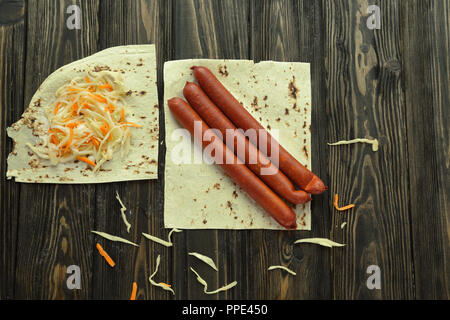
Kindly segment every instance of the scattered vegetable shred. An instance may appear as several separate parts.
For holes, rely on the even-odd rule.
[[[101,256],[105,257],[104,258],[111,267],[113,267],[115,266],[115,262],[113,260],[108,254],[102,247],[98,242],[96,245],[96,246]]]
[[[117,191],[116,192],[116,198],[119,202],[121,206],[121,210],[120,208],[122,218],[125,225],[126,225],[127,230],[128,234],[130,231],[131,225],[127,220],[125,213],[125,212],[127,209],[124,205],[120,198],[120,197]]]
[[[333,143],[329,143],[327,144],[332,146],[348,144],[357,143],[367,143],[372,145],[372,151],[376,152],[378,150],[379,144],[378,140],[377,139],[373,139],[357,138],[358,139],[348,140],[349,141],[344,140]]]
[[[191,266],[191,270],[197,277],[198,282],[202,284],[204,287],[204,293],[207,294],[215,294],[219,292],[228,290],[237,285],[237,281],[235,281],[231,283],[216,290],[207,292],[207,283]]]
[[[137,288],[137,283],[135,282],[133,282],[132,287],[132,291],[131,295],[130,300],[136,300]]]
[[[122,84],[120,77],[111,72],[103,71],[94,74],[90,73],[86,76],[75,78],[61,87],[56,92],[56,101],[45,110],[49,123],[48,135],[42,147],[37,147],[27,144],[39,157],[50,160],[53,165],[76,160],[84,162],[93,167],[95,171],[99,170],[103,163],[111,159],[116,149],[120,148],[122,158],[129,152],[131,134],[130,127],[140,128],[140,125],[126,121],[127,105],[123,98],[127,93]]]
[[[146,233],[142,233],[143,236],[150,240],[158,243],[167,247],[169,247],[173,246],[173,244],[171,240],[171,236],[173,232],[181,232],[183,231],[175,228],[173,228],[169,233],[168,237],[168,241],[166,241],[157,237],[151,235]]]
[[[281,269],[286,271],[291,274],[295,276],[296,274],[295,272],[291,270],[284,266],[278,265],[273,265],[275,266],[270,266],[268,269],[269,271],[277,269]]]
[[[295,241],[294,244],[303,243],[310,243],[317,244],[328,247],[335,247],[333,246],[340,247],[345,246],[345,244],[340,244],[325,238],[306,238],[304,239],[300,239]]]
[[[210,258],[204,255],[198,253],[192,252],[190,253],[188,253],[188,254],[197,258],[210,266],[215,270],[218,271],[218,270],[213,260]]]
[[[108,234],[103,232],[95,231],[90,231],[102,237],[111,241],[120,242],[136,246],[137,247],[139,247],[140,246],[130,241],[123,238]]]
[[[338,194],[335,194],[334,201],[334,205],[335,209],[339,211],[343,211],[348,210],[356,206],[354,205],[356,204],[350,204],[343,207],[339,207],[338,204]]]
[[[150,275],[149,280],[150,283],[155,286],[160,287],[165,290],[168,291],[172,292],[173,295],[175,295],[175,293],[170,287],[170,285],[163,283],[158,283],[153,280],[153,278],[156,274],[158,271],[159,266],[160,262],[160,256],[159,254],[156,260],[156,268],[154,272]]]

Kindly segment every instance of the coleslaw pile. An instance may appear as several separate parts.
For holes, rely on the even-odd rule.
[[[127,94],[120,79],[120,75],[107,71],[103,71],[89,74],[83,77],[76,78],[59,88],[56,93],[57,100],[45,110],[50,125],[47,136],[41,149],[27,144],[39,157],[50,160],[53,165],[78,160],[87,163],[97,171],[106,161],[111,160],[114,152],[120,147],[121,158],[129,152],[131,134],[130,127],[140,128],[140,125],[126,121],[127,105],[123,98]]]

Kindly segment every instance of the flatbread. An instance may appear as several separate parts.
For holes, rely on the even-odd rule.
[[[64,66],[55,71],[44,81],[31,100],[30,104],[20,120],[7,129],[8,136],[14,140],[14,148],[8,157],[7,178],[15,177],[16,182],[43,183],[100,183],[133,180],[156,179],[158,167],[158,149],[159,127],[155,45],[134,45],[113,47]],[[49,161],[38,157],[26,144],[37,145],[48,132],[49,124],[44,112],[46,107],[56,100],[55,91],[73,78],[82,76],[88,72],[99,72],[103,70],[120,74],[124,87],[130,90],[124,99],[129,107],[128,121],[140,124],[141,128],[132,131],[131,146],[128,154],[121,158],[119,150],[115,152],[112,159],[104,164],[98,172],[94,172],[88,165],[82,162],[75,162],[59,163],[55,166],[51,165]]]
[[[195,81],[190,67],[196,65],[208,67],[223,84],[264,127],[298,160],[308,168],[311,168],[311,138],[310,134],[311,110],[310,65],[306,63],[300,63],[265,61],[256,64],[250,60],[225,60],[193,59],[166,62],[164,66],[164,103],[166,144],[164,222],[166,228],[195,229],[270,229],[285,230],[243,191],[216,165],[189,163],[180,163],[180,150],[188,150],[187,158],[193,159],[194,152],[202,152],[201,148],[190,139],[182,139],[178,134],[181,127],[168,109],[167,100],[173,97],[183,97],[182,91],[186,81]],[[298,229],[311,230],[310,203],[302,205],[296,205],[294,210],[297,216]],[[275,133],[275,129],[279,129],[279,137]]]

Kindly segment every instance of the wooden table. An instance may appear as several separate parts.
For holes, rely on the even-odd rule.
[[[103,0],[13,1],[0,0],[1,211],[0,224],[0,299],[129,299],[133,280],[139,284],[138,299],[448,299],[450,288],[449,233],[450,191],[449,99],[450,61],[449,55],[450,5],[449,0],[347,1],[288,0],[284,1],[246,0],[198,1],[176,0],[107,1]],[[312,72],[312,146],[313,170],[329,187],[329,191],[312,199],[312,231],[186,231],[174,235],[175,245],[170,249],[142,238],[141,231],[165,238],[168,232],[163,226],[164,144],[160,147],[158,180],[88,185],[21,184],[6,180],[6,158],[13,144],[4,130],[18,119],[41,82],[58,67],[111,46],[156,43],[160,105],[163,97],[163,63],[169,60],[189,58],[221,58],[310,62]],[[89,232],[95,229],[126,237],[141,244],[139,248],[103,241],[103,246],[118,263],[111,269],[95,249],[96,237]],[[212,289],[237,279],[238,285],[230,291],[211,296],[203,294],[201,286],[187,267],[191,264],[208,282]],[[367,144],[329,148],[327,142],[356,137],[377,137],[381,147],[375,154]],[[347,245],[343,248],[329,248],[305,244],[292,246],[294,240],[304,237],[325,237]],[[129,236],[123,229],[115,189],[132,212],[132,232]],[[161,255],[161,265],[156,280],[172,284],[176,296],[150,285],[148,278],[154,269],[157,255]],[[72,4],[81,7],[81,30],[68,30],[66,8]],[[81,290],[68,290],[66,268],[77,264],[81,271]],[[380,6],[381,29],[368,29],[367,3]],[[380,266],[381,289],[370,289],[366,286],[369,265]],[[212,257],[220,268],[216,273],[186,252],[199,251]],[[333,209],[332,200],[336,192],[344,202],[355,202],[356,209],[342,214]],[[271,264],[284,264],[298,273],[295,277],[280,271],[266,271]],[[160,124],[165,122],[160,108]],[[164,129],[159,138],[164,142]]]

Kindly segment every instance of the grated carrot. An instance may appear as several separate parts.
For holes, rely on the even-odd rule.
[[[91,82],[89,78],[89,77],[86,76],[85,79],[86,82],[89,83]]]
[[[170,288],[171,286],[171,285],[161,282],[159,284],[166,286]]]
[[[62,130],[57,128],[52,128],[54,129],[50,129],[56,132],[58,132],[64,134],[64,130],[63,132]]]
[[[121,110],[121,117],[119,122],[124,122],[125,118],[125,111],[123,107]]]
[[[52,129],[49,129],[48,132],[52,134],[50,137],[50,142],[56,145],[60,142],[59,141],[58,139],[54,134],[54,133]]]
[[[340,211],[344,211],[352,208],[355,207],[355,204],[350,204],[343,207],[339,207],[338,204],[338,194],[335,194],[334,201],[334,206],[336,210]]]
[[[57,111],[58,111],[61,104],[62,103],[58,102],[54,109],[53,114],[56,115]]]
[[[74,122],[66,124],[66,127],[72,128],[76,128],[81,122]]]
[[[108,83],[103,85],[98,86],[99,89],[108,89],[106,90],[111,91],[113,90],[112,86]]]
[[[68,91],[77,92],[81,91],[82,89],[72,87],[68,87],[67,89]]]
[[[102,247],[98,242],[96,246],[101,256],[105,257],[104,258],[111,267],[113,267],[115,266],[115,262],[112,259]]]
[[[72,115],[76,116],[78,112],[78,109],[79,107],[77,102],[76,102],[72,105],[71,109],[72,107]]]
[[[97,94],[89,94],[89,96],[95,100],[100,102],[103,103],[107,103],[107,99],[106,99],[103,97]]]
[[[94,137],[91,137],[90,141],[96,148],[97,149],[99,148],[100,144],[98,140]]]
[[[137,287],[137,283],[135,282],[133,282],[132,287],[132,293],[130,299],[131,300],[136,300]]]
[[[79,156],[77,156],[76,159],[80,161],[84,162],[94,167],[96,166],[95,162],[94,162],[89,159],[85,157]]]
[[[73,132],[74,132],[73,128],[70,128],[70,133],[68,141],[64,144],[65,148],[63,152],[64,153],[66,153],[69,149],[73,139]]]
[[[89,104],[85,103],[83,104],[83,108],[90,109],[88,110],[93,110],[93,109]]]
[[[50,142],[56,145],[60,144],[59,143],[59,142],[58,138],[54,135],[52,135],[50,139]]]

